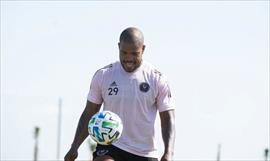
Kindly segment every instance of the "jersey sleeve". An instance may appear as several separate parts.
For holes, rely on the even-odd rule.
[[[175,109],[174,101],[172,97],[171,91],[167,80],[162,77],[161,77],[158,82],[158,93],[156,102],[157,104],[157,108],[159,112],[161,112],[169,110]]]
[[[101,85],[103,77],[103,73],[102,70],[98,70],[94,75],[91,82],[90,88],[87,99],[89,101],[96,104],[102,104],[103,100],[102,95]]]

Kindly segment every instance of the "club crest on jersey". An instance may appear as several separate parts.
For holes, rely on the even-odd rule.
[[[140,91],[145,92],[147,92],[150,88],[149,84],[145,82],[141,83],[139,87],[140,89]]]

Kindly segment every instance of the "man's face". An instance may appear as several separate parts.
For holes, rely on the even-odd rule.
[[[118,42],[119,49],[120,61],[123,67],[126,72],[132,72],[137,69],[140,65],[142,61],[142,55],[144,51],[145,47],[146,46],[142,44],[128,43],[124,42],[120,42],[119,44]]]

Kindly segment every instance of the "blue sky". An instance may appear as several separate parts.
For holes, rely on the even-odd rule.
[[[79,117],[84,107],[92,76],[97,69],[119,59],[117,45],[119,36],[122,30],[130,26],[135,26],[141,29],[145,36],[146,51],[143,58],[150,62],[168,77],[176,102],[176,124],[177,132],[175,152],[175,160],[200,159],[216,159],[217,144],[222,143],[221,159],[248,159],[252,160],[263,159],[263,149],[269,146],[269,1],[225,1],[221,2],[211,1],[205,1],[135,2],[110,1],[106,2],[66,1],[53,2],[49,1],[38,2],[30,1],[1,1],[1,160],[23,160],[32,159],[34,142],[33,137],[34,126],[40,126],[41,130],[39,142],[39,159],[56,159],[57,108],[59,96],[63,99],[63,120],[61,146],[61,159],[65,155],[73,139]],[[85,141],[79,150],[79,159],[90,159],[90,154]],[[159,151],[161,156],[163,147],[159,144]],[[159,132],[159,124],[157,120],[157,129]],[[157,141],[161,143],[161,136]]]

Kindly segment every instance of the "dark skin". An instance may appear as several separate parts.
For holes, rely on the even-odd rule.
[[[118,43],[120,61],[125,71],[131,73],[137,69],[141,64],[142,60],[142,56],[145,49],[145,46],[143,40],[143,35],[139,30],[135,28],[131,28],[128,36],[124,35],[123,40]],[[96,112],[98,112],[101,106],[88,101],[83,113],[82,113],[72,145],[65,157],[65,161],[73,161],[77,158],[78,154],[78,148],[87,137],[88,135],[88,131],[87,126],[90,119]],[[164,144],[164,153],[162,157],[161,156],[161,161],[171,161],[173,156],[174,145],[175,139],[175,114],[173,109],[168,111],[160,112],[161,128],[162,132],[162,136]],[[114,159],[109,156],[105,155],[106,156],[96,157],[94,161],[114,161]],[[130,36],[132,37],[127,37]]]
[[[73,161],[77,158],[78,154],[78,148],[87,137],[89,135],[87,127],[88,127],[88,123],[90,119],[94,114],[98,112],[101,106],[102,105],[91,103],[93,102],[87,101],[86,107],[85,108],[80,118],[77,128],[76,132],[75,137],[72,144],[70,149],[64,158],[65,161]]]
[[[160,112],[161,128],[162,136],[164,144],[164,153],[162,157],[161,156],[161,161],[171,161],[173,156],[174,147],[175,137],[175,112],[174,110],[170,110],[168,111]]]

